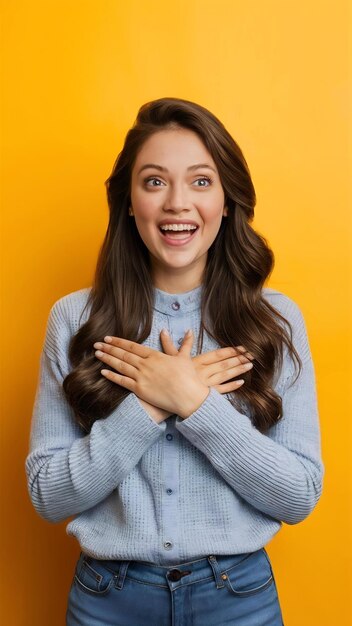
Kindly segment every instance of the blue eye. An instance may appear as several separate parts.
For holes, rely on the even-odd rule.
[[[151,184],[153,185],[148,185],[149,182],[154,181],[159,182],[157,183],[161,183],[163,182],[159,179],[155,177],[150,177],[146,179],[145,178],[144,183],[147,185],[152,187],[156,187],[160,186],[159,184],[157,185]],[[195,185],[198,186],[203,187],[207,187],[211,185],[212,183],[212,179],[208,177],[204,176],[204,177],[199,178],[194,182],[205,181],[209,184],[207,185]]]
[[[205,181],[209,183],[210,184],[205,186],[210,186],[212,184],[212,180],[208,177],[202,177],[198,179],[194,182]],[[201,185],[202,187],[205,185]]]
[[[151,177],[144,180],[145,184],[146,184],[151,181],[154,181],[161,182],[160,180],[154,177]],[[153,186],[160,186],[158,185],[150,185]]]

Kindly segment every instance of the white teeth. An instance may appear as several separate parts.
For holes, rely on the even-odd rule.
[[[186,231],[194,230],[198,227],[197,226],[189,224],[166,224],[168,225],[164,225],[160,226],[161,230],[168,230],[179,231],[188,230]]]

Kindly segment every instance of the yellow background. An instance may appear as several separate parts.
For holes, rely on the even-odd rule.
[[[348,206],[348,2],[288,0],[178,0],[170,4],[162,0],[53,0],[6,0],[2,2],[3,105],[3,323],[1,357],[4,384],[2,420],[3,443],[1,504],[2,605],[7,613],[2,622],[8,626],[62,626],[74,565],[79,553],[78,542],[65,534],[66,522],[52,526],[37,516],[28,498],[24,468],[40,353],[49,309],[57,298],[90,284],[97,255],[108,222],[104,183],[141,103],[164,96],[182,97],[203,104],[219,117],[242,148],[250,168],[258,198],[254,227],[266,236],[276,255],[276,266],[268,284],[295,299],[305,315],[316,371],[326,476],[323,496],[312,514],[301,525],[285,526],[266,547],[272,560],[286,626],[345,626],[350,623],[349,534],[351,421],[348,306],[351,298],[350,271],[351,221]]]

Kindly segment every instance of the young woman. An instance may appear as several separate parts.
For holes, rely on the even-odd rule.
[[[256,199],[250,173],[240,148],[217,118],[202,106],[177,98],[163,98],[142,105],[107,182],[110,221],[100,253],[92,287],[70,293],[53,304],[48,320],[32,421],[30,449],[26,462],[29,493],[37,513],[53,523],[73,516],[66,531],[77,538],[81,549],[69,593],[66,620],[67,626],[223,626],[281,626],[283,622],[272,566],[264,546],[283,525],[300,523],[312,512],[321,494],[324,469],[321,454],[314,368],[302,312],[292,298],[263,285],[273,269],[274,257],[264,238],[251,227]]]

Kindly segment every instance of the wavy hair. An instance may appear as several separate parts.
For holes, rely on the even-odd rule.
[[[150,336],[153,313],[153,288],[150,269],[149,253],[138,232],[135,221],[128,216],[131,194],[131,173],[138,153],[145,141],[154,133],[164,129],[183,128],[191,130],[199,136],[216,164],[224,191],[228,214],[223,219],[218,233],[208,252],[203,281],[200,330],[196,353],[201,354],[204,330],[222,347],[244,345],[254,356],[253,369],[241,375],[246,383],[229,395],[230,402],[235,406],[238,400],[249,407],[252,422],[257,429],[264,433],[282,417],[282,398],[273,388],[274,370],[282,368],[284,344],[299,366],[299,374],[302,364],[292,342],[292,326],[263,296],[262,287],[274,268],[274,256],[265,239],[251,227],[256,197],[248,166],[240,148],[220,121],[207,109],[190,101],[174,98],[161,98],[144,104],[139,110],[136,120],[126,136],[122,151],[118,155],[106,184],[109,213],[109,225],[98,256],[93,283],[88,297],[89,317],[70,341],[68,351],[72,369],[63,381],[63,389],[77,421],[85,432],[89,432],[94,421],[108,416],[130,391],[100,375],[102,363],[94,356],[93,343],[109,335],[122,337],[141,343]]]

